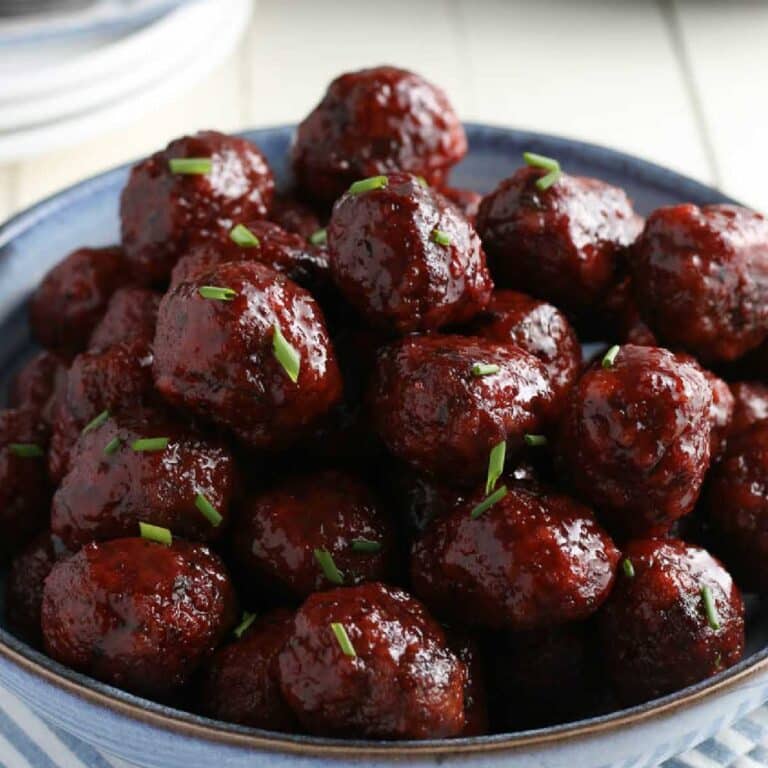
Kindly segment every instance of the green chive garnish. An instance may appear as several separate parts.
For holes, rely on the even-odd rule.
[[[242,247],[260,247],[260,242],[257,236],[243,224],[237,224],[230,232],[230,239],[236,244]]]
[[[204,175],[210,173],[212,169],[212,162],[211,158],[199,157],[197,158],[173,158],[169,160],[169,167],[172,173],[187,175]]]
[[[121,439],[116,436],[105,446],[104,451],[104,455],[112,455],[117,452],[121,445]]]
[[[327,231],[324,227],[316,231],[309,236],[309,242],[313,245],[323,245],[327,243]]]
[[[374,190],[386,187],[388,184],[388,180],[387,176],[379,175],[360,180],[353,183],[348,190],[349,194],[355,195]]]
[[[612,367],[618,354],[620,350],[620,345],[614,345],[607,351],[602,359],[602,363],[601,364],[603,369],[607,369]]]
[[[104,410],[85,426],[81,433],[84,435],[96,429],[104,424],[109,419],[110,415],[109,410]]]
[[[505,497],[508,491],[506,485],[502,485],[493,493],[489,495],[471,511],[471,518],[476,519],[487,511],[499,501]]]
[[[132,442],[131,445],[132,450],[136,452],[156,452],[165,450],[167,448],[169,441],[169,437],[158,437],[154,438],[146,438],[138,439]]]
[[[286,340],[278,324],[273,327],[273,350],[275,357],[282,366],[293,383],[297,383],[300,369],[300,353]]]
[[[700,592],[705,612],[709,626],[714,630],[719,629],[721,625],[719,617],[712,592],[709,586],[704,585],[701,588]]]
[[[357,655],[343,624],[336,622],[331,622],[331,628],[344,655],[353,658]]]
[[[633,564],[629,558],[624,558],[622,562],[622,568],[624,573],[626,577],[631,579],[635,577],[635,570]]]
[[[365,553],[376,553],[380,551],[382,547],[380,542],[375,541],[363,538],[352,539],[351,547],[354,552]]]
[[[195,504],[197,508],[207,519],[213,527],[218,527],[221,523],[223,519],[222,515],[218,512],[206,497],[202,494],[198,493],[195,499]]]
[[[198,289],[200,296],[206,299],[225,301],[232,301],[237,296],[237,292],[233,289],[225,287],[213,286],[203,286]]]
[[[486,495],[491,493],[495,487],[498,480],[502,475],[504,467],[506,451],[506,441],[503,440],[493,447],[490,453],[485,490]]]
[[[172,535],[170,530],[166,528],[142,522],[139,522],[140,536],[145,539],[169,546],[172,544]]]
[[[449,246],[452,242],[451,236],[444,231],[438,229],[434,229],[431,237],[434,242],[442,246]]]
[[[343,584],[343,576],[337,567],[331,555],[327,549],[314,548],[314,555],[323,572],[326,578],[331,582],[338,585]]]
[[[244,611],[242,615],[242,619],[240,623],[233,631],[235,636],[239,639],[253,623],[256,618],[256,614],[246,611]]]
[[[539,178],[536,182],[536,187],[543,192],[555,183],[561,175],[561,170],[559,162],[555,159],[529,152],[525,152],[522,157],[527,165],[548,171],[547,174]]]
[[[472,365],[471,372],[473,376],[480,377],[497,373],[500,369],[500,365],[494,364],[476,363]]]
[[[43,449],[38,445],[30,443],[12,443],[8,445],[9,451],[14,455],[21,458],[37,458],[45,456]]]
[[[424,177],[420,175],[419,174],[416,178],[419,185],[426,189],[430,188],[428,183]]]
[[[524,434],[524,440],[525,444],[532,447],[537,447],[546,446],[548,442],[548,438],[544,435],[536,434]]]

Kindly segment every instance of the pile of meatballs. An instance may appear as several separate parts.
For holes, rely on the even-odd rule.
[[[278,190],[265,156],[251,141],[210,131],[178,139],[133,167],[120,200],[121,244],[78,249],[49,271],[29,302],[31,328],[42,349],[16,374],[0,424],[0,555],[8,564],[6,618],[14,631],[64,665],[130,692],[225,721],[283,732],[376,739],[450,738],[547,725],[653,699],[717,674],[741,660],[745,641],[744,592],[768,590],[768,219],[738,205],[672,205],[640,218],[624,191],[596,179],[572,176],[556,159],[526,152],[517,171],[485,196],[449,185],[450,170],[468,151],[464,130],[443,92],[412,72],[383,66],[341,75],[298,128],[290,151],[293,187]],[[582,359],[583,343],[601,342],[592,359]]]

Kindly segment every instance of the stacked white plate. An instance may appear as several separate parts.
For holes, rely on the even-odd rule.
[[[190,88],[213,69],[230,53],[246,30],[253,0],[103,0],[87,2],[69,0],[71,8],[26,17],[0,15],[0,162],[11,161],[73,144],[151,110],[157,104]],[[6,1],[0,0],[0,14]]]

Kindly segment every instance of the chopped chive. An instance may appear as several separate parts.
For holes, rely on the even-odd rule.
[[[506,441],[503,440],[494,446],[490,453],[485,490],[486,495],[491,493],[495,487],[498,480],[502,475],[504,467],[506,452]]]
[[[104,424],[109,419],[110,415],[108,410],[104,410],[93,419],[86,425],[82,431],[83,436],[84,435],[96,429]]]
[[[496,364],[476,363],[472,364],[471,372],[474,377],[480,377],[497,373],[500,369],[500,366]]]
[[[496,491],[489,495],[472,510],[470,515],[472,519],[477,519],[488,510],[507,495],[508,491],[506,485],[501,485]]]
[[[352,539],[351,547],[352,551],[362,553],[376,553],[380,551],[383,545],[379,542],[363,538]]]
[[[322,228],[317,230],[309,236],[308,241],[313,245],[323,245],[327,243],[327,230],[324,228]]]
[[[300,370],[300,364],[301,360],[299,351],[290,344],[284,336],[278,324],[273,327],[273,348],[274,356],[282,366],[293,383],[297,382]]]
[[[211,158],[200,157],[194,158],[173,158],[169,160],[169,167],[171,172],[176,174],[191,175],[204,175],[210,173],[212,169],[212,162]]]
[[[116,436],[105,446],[104,451],[104,455],[112,455],[117,452],[121,445],[121,439]]]
[[[701,587],[700,592],[709,627],[715,630],[719,629],[721,625],[719,616],[717,610],[712,592],[709,586],[705,585]]]
[[[524,434],[524,440],[525,444],[531,447],[539,447],[548,445],[548,440],[545,435],[535,434]]]
[[[388,180],[387,176],[379,175],[360,180],[353,183],[349,188],[348,193],[354,195],[370,191],[386,187],[388,184]]]
[[[635,577],[635,570],[633,564],[629,558],[624,558],[622,562],[622,568],[624,573],[626,577],[631,579]]]
[[[452,244],[452,239],[450,235],[444,231],[438,229],[434,229],[430,238],[436,243],[443,246],[448,246]]]
[[[561,175],[561,170],[559,162],[555,159],[529,152],[525,152],[522,157],[527,165],[548,171],[547,174],[536,180],[536,187],[543,192],[555,183]]]
[[[221,524],[223,517],[203,494],[197,493],[195,500],[195,504],[197,508],[207,519],[213,527],[217,527]]]
[[[237,292],[233,289],[225,287],[213,286],[202,286],[197,290],[202,298],[223,301],[231,301],[237,296]]]
[[[171,531],[167,528],[143,522],[139,522],[140,536],[145,539],[169,546],[172,544],[172,536]]]
[[[344,625],[338,622],[331,622],[331,628],[344,655],[353,658],[357,656],[356,652],[353,646],[345,628]]]
[[[314,548],[314,555],[323,572],[326,578],[331,582],[338,585],[343,584],[343,576],[337,567],[330,552],[326,549],[322,548]]]
[[[132,442],[131,445],[132,450],[136,452],[156,452],[165,450],[167,448],[169,441],[169,437],[158,437],[154,438],[146,438],[138,439]]]
[[[429,185],[424,176],[418,175],[416,178],[419,185],[426,189],[429,189]]]
[[[256,614],[246,611],[244,611],[242,615],[242,619],[240,623],[233,631],[235,636],[239,639],[253,623],[256,618]]]
[[[535,186],[541,191],[545,191],[554,184],[561,177],[561,170],[555,170],[541,177],[535,182]]]
[[[620,350],[620,345],[614,345],[606,352],[602,360],[601,364],[603,369],[607,369],[612,367]]]
[[[242,224],[237,224],[230,232],[230,239],[236,244],[242,247],[260,247],[260,242],[258,238],[249,228]]]
[[[39,445],[30,443],[11,443],[8,447],[9,451],[14,455],[21,458],[37,458],[45,456],[43,449]]]

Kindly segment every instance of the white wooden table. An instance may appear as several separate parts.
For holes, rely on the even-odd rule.
[[[416,70],[445,88],[463,118],[565,135],[626,150],[720,187],[726,192],[766,213],[768,201],[768,3],[683,0],[529,0],[322,0],[256,0],[252,25],[235,55],[206,81],[151,114],[138,116],[131,123],[70,149],[0,167],[0,220],[57,189],[118,163],[144,155],[180,134],[204,128],[228,130],[300,120],[316,102],[330,79],[342,71],[388,62]]]

